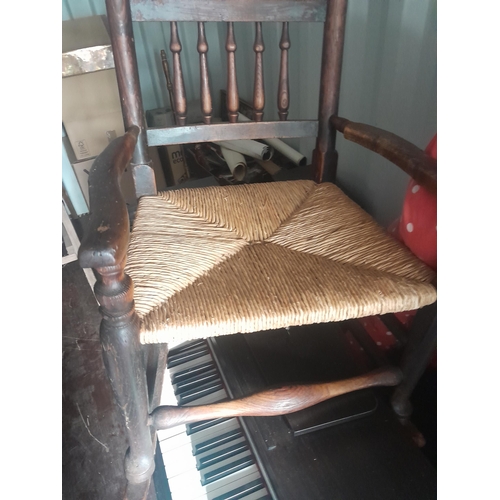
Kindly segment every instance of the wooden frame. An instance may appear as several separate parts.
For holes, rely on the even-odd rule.
[[[149,402],[157,400],[159,385],[148,389],[142,349],[139,343],[139,321],[134,309],[132,280],[124,273],[130,226],[127,209],[119,188],[120,177],[128,164],[132,165],[137,196],[156,194],[156,186],[147,149],[148,145],[197,142],[222,139],[285,137],[317,135],[316,147],[313,153],[313,167],[317,182],[335,179],[337,156],[335,149],[335,131],[339,130],[349,138],[387,157],[403,168],[433,182],[432,165],[422,159],[418,165],[408,161],[408,150],[393,134],[361,128],[337,117],[347,0],[309,0],[298,2],[290,0],[248,1],[203,0],[200,4],[170,0],[132,0],[132,10],[128,0],[105,0],[126,132],[123,137],[114,140],[96,160],[89,176],[91,215],[89,230],[80,248],[79,259],[82,267],[95,269],[99,275],[94,290],[102,311],[101,336],[104,359],[115,397],[124,417],[130,447],[125,460],[125,471],[129,486],[127,498],[144,498],[154,469],[154,430],[190,421],[224,415],[278,415],[302,409],[339,394],[375,385],[399,385],[403,377],[399,369],[387,369],[352,379],[324,384],[320,387],[296,387],[269,391],[229,404],[223,403],[200,409],[152,408]],[[234,62],[236,47],[232,23],[239,21],[256,21],[256,72],[253,108],[255,123],[211,124],[211,100],[209,94],[203,21],[228,21],[226,46],[228,61],[227,109],[230,122],[236,122],[239,103]],[[174,55],[173,88],[177,127],[146,130],[139,83],[132,28],[132,21],[164,20],[172,23],[171,49]],[[289,100],[287,53],[289,46],[287,21],[325,21],[318,121],[286,121]],[[177,32],[176,21],[198,21],[198,48],[202,81],[200,92],[205,125],[185,126],[185,98],[179,54],[182,48]],[[264,99],[261,73],[263,45],[260,27],[261,21],[280,21],[284,22],[280,47],[282,56],[278,95],[279,123],[261,121]],[[392,400],[394,408],[402,416],[408,416],[407,401],[419,372],[425,364],[436,330],[427,336],[424,349],[415,348],[404,368],[406,380]],[[159,346],[148,358],[161,365],[166,359],[166,346]],[[158,366],[146,367],[155,372]],[[372,140],[374,133],[380,140]]]

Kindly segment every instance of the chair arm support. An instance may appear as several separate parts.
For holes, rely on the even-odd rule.
[[[437,164],[436,160],[429,156],[423,151],[411,143],[394,134],[378,128],[360,123],[350,122],[349,120],[333,115],[330,119],[330,125],[334,128],[342,133],[347,140],[357,143],[375,152],[384,157],[399,167],[413,178],[413,179],[433,193],[437,192]]]
[[[99,268],[117,265],[122,262],[126,255],[130,231],[127,207],[120,188],[120,182],[122,174],[131,160],[140,130],[137,126],[131,126],[125,135],[112,141],[100,155],[95,160],[89,175],[89,185],[90,213],[89,228],[81,243],[78,254],[80,266],[84,268]]]

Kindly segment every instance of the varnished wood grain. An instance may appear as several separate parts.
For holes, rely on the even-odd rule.
[[[103,317],[100,327],[100,338],[106,370],[116,402],[121,411],[129,444],[129,448],[125,458],[125,474],[129,483],[135,485],[143,484],[143,491],[147,492],[149,488],[149,481],[154,471],[154,446],[148,421],[148,399],[146,373],[139,337],[140,322],[135,310],[133,296],[133,281],[124,271],[126,260],[124,259],[116,265],[97,268],[98,278],[95,288],[95,294],[100,306],[100,311]]]
[[[255,53],[255,64],[254,87],[253,101],[254,115],[254,121],[259,122],[263,120],[263,112],[265,105],[264,76],[263,75],[263,53],[265,49],[262,34],[262,23],[260,22],[255,23],[256,34],[253,49]]]
[[[298,120],[296,121],[284,121],[262,122],[218,123],[212,124],[208,127],[202,124],[189,125],[184,127],[152,128],[147,131],[148,142],[150,146],[155,146],[175,144],[183,144],[203,142],[214,142],[224,140],[253,139],[306,137],[316,137],[319,122],[311,120]]]
[[[173,55],[173,81],[174,97],[176,120],[177,125],[183,126],[186,122],[187,112],[187,104],[180,55],[182,50],[182,46],[178,36],[177,23],[175,22],[171,22],[171,36],[170,49]]]
[[[333,127],[342,133],[346,139],[361,145],[386,158],[399,167],[409,175],[417,182],[435,194],[437,190],[437,164],[436,160],[411,143],[392,133],[375,127],[360,123],[356,123],[337,116],[333,116],[330,121]]]
[[[135,55],[135,46],[129,0],[106,0],[110,36],[113,52],[117,81],[125,127],[125,131],[133,126],[139,127],[139,134],[131,162],[133,166],[133,178],[137,197],[145,195],[155,195],[157,191],[155,179],[151,161],[149,157],[146,136],[146,128],[140,86],[137,61]]]
[[[123,172],[130,162],[136,144],[139,131],[139,127],[133,126],[127,131],[125,135],[112,141],[103,152],[95,160],[89,174],[89,194],[91,215],[88,229],[82,239],[78,254],[80,265],[84,268],[98,268],[117,265],[125,259],[129,238],[129,218],[126,204],[120,190],[120,180]]]
[[[435,470],[422,453],[409,439],[387,401],[388,390],[381,388],[368,389],[379,401],[378,408],[371,416],[295,438],[284,417],[245,417],[241,419],[246,429],[261,470],[265,471],[277,498],[289,500],[322,499],[362,500],[429,500],[437,498]],[[216,357],[231,397],[237,399],[275,385],[299,380],[310,383],[328,380],[340,380],[360,373],[362,366],[358,365],[349,342],[335,325],[324,324],[299,327],[280,332],[260,332],[248,335],[221,336],[211,339],[216,347]],[[421,409],[425,412],[429,409],[427,400]],[[431,405],[431,415],[436,413]],[[247,347],[251,338],[251,350]]]
[[[197,3],[190,1],[166,0],[131,0],[131,8],[134,21],[209,21],[238,22],[242,21],[255,22],[259,21],[266,22],[298,21],[313,22],[323,22],[325,18],[326,6],[326,0],[306,0],[299,2],[295,0],[230,0],[206,0]]]
[[[236,42],[234,36],[233,22],[226,23],[228,28],[226,41],[227,61],[227,105],[228,118],[231,123],[237,122],[238,118],[239,100],[236,74],[235,57],[235,52],[237,48]]]
[[[200,93],[201,109],[203,116],[204,124],[211,124],[212,108],[212,101],[209,80],[207,57],[208,45],[205,34],[204,23],[202,22],[198,22],[198,42],[197,49],[199,53],[200,61]]]
[[[328,0],[327,13],[324,29],[321,70],[319,111],[318,115],[319,129],[315,149],[313,153],[313,166],[316,182],[330,181],[334,182],[336,174],[338,156],[335,150],[335,132],[331,132],[329,128],[329,118],[338,113],[344,40],[347,5],[347,0]]]
[[[365,388],[377,386],[395,386],[401,381],[401,372],[396,368],[384,368],[362,375],[339,381],[307,385],[299,385],[267,390],[250,396],[235,400],[202,406],[180,407],[163,406],[154,410],[151,415],[151,422],[156,429],[166,429],[177,425],[215,418],[250,416],[270,416],[283,415],[304,409],[331,398]]]
[[[278,94],[278,111],[280,119],[283,121],[287,119],[290,100],[289,93],[289,76],[288,51],[291,46],[288,29],[288,22],[284,22],[282,28],[282,33],[279,46],[281,50],[280,67]]]

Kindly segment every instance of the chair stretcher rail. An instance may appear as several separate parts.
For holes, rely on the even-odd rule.
[[[150,417],[151,424],[158,430],[209,419],[218,418],[250,416],[270,416],[283,415],[304,409],[334,397],[365,388],[377,386],[394,386],[400,383],[402,379],[402,375],[399,369],[390,367],[376,370],[359,376],[344,380],[317,384],[291,386],[267,390],[250,396],[235,400],[201,406],[187,406],[183,407],[167,406],[160,406],[153,411]]]

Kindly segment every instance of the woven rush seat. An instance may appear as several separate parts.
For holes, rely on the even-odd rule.
[[[131,236],[126,271],[133,280],[136,311],[141,320],[141,343],[175,343],[200,338],[237,333],[247,333],[290,326],[327,322],[415,309],[436,301],[436,290],[431,283],[435,276],[431,270],[385,232],[375,221],[336,186],[330,183],[316,184],[312,181],[280,182],[174,190],[140,198]]]

